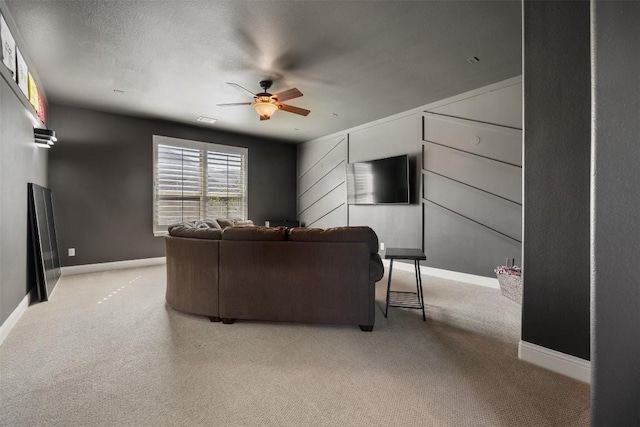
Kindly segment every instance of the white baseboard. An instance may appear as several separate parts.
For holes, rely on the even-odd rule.
[[[421,264],[420,268],[421,274],[445,279],[492,288],[496,289],[500,289],[497,278],[486,277],[452,271],[430,267],[422,266]],[[412,264],[401,262],[394,262],[394,269],[396,268],[405,271],[414,272],[414,265]],[[389,260],[383,260],[384,265],[388,268],[389,266]]]
[[[15,326],[26,311],[29,305],[30,299],[30,294],[27,294],[14,310],[0,327],[0,347],[4,342],[4,341],[11,331]]]
[[[151,258],[130,260],[81,265],[64,267],[61,268],[61,274],[65,276],[89,273],[121,269],[133,268],[151,266],[166,264],[166,257],[158,257],[156,258]]]
[[[518,351],[518,357],[522,360],[555,372],[586,383],[590,384],[591,376],[591,362],[583,359],[553,350],[534,344],[524,341],[520,341]]]

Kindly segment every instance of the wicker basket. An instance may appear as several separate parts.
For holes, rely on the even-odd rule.
[[[522,301],[522,277],[517,275],[512,275],[505,273],[496,273],[499,283],[502,295],[514,301],[520,305]]]

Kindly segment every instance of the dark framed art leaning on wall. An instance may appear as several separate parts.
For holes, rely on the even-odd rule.
[[[40,301],[47,301],[57,283],[61,274],[55,226],[52,202],[51,190],[32,183],[28,183],[28,213],[31,238],[29,243],[33,254],[37,292]]]

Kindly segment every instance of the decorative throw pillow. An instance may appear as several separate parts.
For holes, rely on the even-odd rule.
[[[202,222],[206,223],[209,227],[210,228],[217,229],[221,229],[220,225],[218,223],[215,219],[208,219]]]
[[[233,226],[236,227],[250,227],[255,226],[252,220],[238,220],[233,222]]]
[[[220,227],[215,220],[203,220],[205,221],[197,220],[191,221],[185,221],[181,223],[175,224],[169,227],[180,226],[191,228],[200,229],[204,228],[205,229],[209,228],[216,229],[220,229]]]
[[[242,226],[254,226],[254,223],[250,220],[245,220],[238,218],[218,218],[214,221],[216,221],[222,229],[229,227]]]
[[[216,218],[215,221],[220,225],[218,226],[222,229],[233,226],[234,221],[232,219],[226,218]]]

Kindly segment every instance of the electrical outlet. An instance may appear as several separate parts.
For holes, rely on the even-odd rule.
[[[385,244],[382,242],[380,242],[380,250],[385,250]]]
[[[75,250],[75,248],[69,248],[68,251],[68,256],[72,257],[76,255]]]

